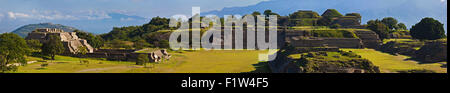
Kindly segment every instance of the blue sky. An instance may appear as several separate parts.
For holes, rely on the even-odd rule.
[[[84,30],[101,33],[109,32],[114,27],[121,26],[138,25],[146,23],[152,17],[158,16],[169,17],[178,14],[190,15],[192,6],[200,6],[202,12],[206,12],[216,10],[220,10],[227,7],[242,7],[254,5],[268,0],[0,0],[0,33],[9,32],[23,25],[40,23],[49,22],[71,26]],[[105,20],[112,19],[111,13],[117,13],[132,16],[136,16],[146,18],[146,20],[136,21],[138,20],[133,21],[131,17],[122,19],[118,22],[113,23]],[[426,5],[434,5],[432,4],[422,4],[430,2],[427,0],[415,0],[420,2],[416,6],[428,11],[437,11],[441,14],[441,10],[437,10]],[[368,4],[372,5],[381,7],[389,5],[382,1],[383,4]],[[446,7],[447,0],[434,0],[443,3]],[[328,0],[331,2],[336,2],[340,0]],[[314,1],[316,0],[304,0],[305,2]],[[331,8],[342,7],[344,6],[337,6]],[[320,10],[314,10],[317,11],[324,11],[325,9]],[[375,15],[366,15],[370,17]],[[409,25],[416,22],[410,22]],[[269,0],[273,2],[277,0]],[[326,4],[330,2],[322,2]],[[129,22],[121,22],[122,20]],[[410,7],[409,5],[404,7]],[[447,19],[445,15],[444,19]],[[418,18],[413,20],[419,20]]]
[[[104,15],[105,13],[116,12],[131,15],[135,15],[144,17],[165,16],[169,16],[177,14],[190,14],[192,6],[198,6],[202,7],[202,12],[205,11],[219,10],[226,7],[246,6],[256,4],[260,2],[266,0],[1,0],[0,7],[0,17],[19,18],[37,18],[53,20],[62,19],[75,19],[79,18],[94,19],[108,17]]]

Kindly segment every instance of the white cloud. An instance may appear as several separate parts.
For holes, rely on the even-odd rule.
[[[29,19],[46,20],[76,20],[77,18],[73,16],[69,15],[66,15],[56,11],[40,11],[32,10],[31,13],[12,12],[8,12],[8,17],[11,19]]]
[[[80,15],[78,16],[81,17],[83,19],[94,20],[98,20],[111,18],[113,17],[109,16],[107,12],[103,11],[87,10],[89,11],[81,11],[80,13],[76,13]]]
[[[134,18],[121,18],[120,21],[129,21],[136,20]]]
[[[1,23],[4,17],[4,15],[0,13],[0,21]]]
[[[27,14],[22,13],[8,12],[8,17],[12,19],[23,18],[30,18],[33,17]]]
[[[101,11],[91,11],[93,10],[74,12],[69,12],[51,11],[44,11],[32,10],[29,12],[15,12],[11,11],[6,14],[8,14],[8,18],[13,19],[25,19],[44,20],[98,20],[111,18],[111,16],[109,16],[107,12]]]

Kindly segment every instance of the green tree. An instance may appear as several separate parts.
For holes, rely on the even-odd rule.
[[[133,47],[137,49],[142,49],[146,47],[150,47],[151,45],[144,40],[142,39],[135,41]]]
[[[277,15],[275,16],[280,17],[280,15],[276,13],[272,12],[272,10],[265,10],[264,13],[265,16],[268,17],[271,15]]]
[[[383,23],[377,19],[378,20],[372,20],[367,22],[368,26],[367,28],[375,32],[379,35],[380,39],[385,39],[389,38],[389,31],[390,31],[388,26],[387,26]]]
[[[49,35],[46,37],[47,41],[43,44],[42,49],[42,54],[46,55],[51,57],[52,60],[55,60],[55,56],[59,54],[62,54],[64,51],[65,50],[61,40],[59,36],[53,35]]]
[[[361,22],[362,16],[358,13],[349,13],[344,16],[354,16],[358,18],[358,22],[362,23]]]
[[[113,49],[122,49],[120,48],[131,49],[132,48],[131,44],[128,44],[133,42],[118,40],[119,39],[114,39],[116,40],[109,41],[106,46]]]
[[[146,66],[146,65],[149,61],[148,55],[146,54],[139,54],[136,62],[136,65],[144,65],[145,68]]]
[[[94,48],[98,48],[97,49],[103,46],[104,45],[104,41],[102,37],[97,35],[95,35],[91,33],[86,32],[79,30],[74,30],[79,38],[86,39],[90,45]]]
[[[251,14],[252,15],[254,16],[261,15],[261,13],[257,11],[256,11]]]
[[[397,23],[398,30],[407,30],[407,28],[405,24],[403,23],[399,23],[398,25]]]
[[[411,31],[410,29],[411,35],[412,37],[416,39],[427,40],[433,40],[440,39],[446,37],[444,27],[444,25],[440,22],[439,21],[432,18],[430,18],[426,17],[428,18],[423,18],[420,22],[412,26]]]
[[[320,18],[320,15],[316,12],[312,11],[308,11],[300,10],[298,11],[293,13],[289,15],[290,19],[295,19],[310,18]]]
[[[29,47],[30,48],[35,51],[39,51],[41,49],[42,45],[42,43],[38,40],[26,40],[26,42]]]
[[[76,54],[82,55],[80,56],[83,57],[88,53],[87,47],[83,46],[79,46],[77,50],[76,49]],[[82,58],[80,58],[80,63],[82,63]]]
[[[17,67],[13,65],[8,66],[8,64],[12,64],[17,63],[22,64],[26,64],[26,60],[24,56],[25,56],[30,53],[30,49],[27,44],[25,40],[19,36],[15,34],[11,33],[2,33],[4,34],[0,34],[0,68],[2,73],[6,71],[10,71],[13,70],[13,71],[17,70]]]
[[[392,17],[388,17],[384,18],[380,21],[383,23],[387,26],[388,26],[390,30],[392,30],[398,28],[397,25],[398,22],[397,19],[396,19]]]

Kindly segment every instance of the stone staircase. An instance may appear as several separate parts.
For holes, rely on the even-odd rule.
[[[364,49],[365,48],[378,48],[382,42],[381,41],[381,40],[377,34],[375,32],[371,31],[355,31],[355,33],[362,41]]]

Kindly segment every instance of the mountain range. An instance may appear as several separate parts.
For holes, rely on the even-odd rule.
[[[92,33],[97,34],[107,33],[112,30],[113,27],[121,27],[126,26],[141,25],[149,22],[149,19],[143,17],[137,16],[132,16],[124,14],[116,13],[108,13],[109,18],[90,20],[85,19],[81,20],[37,20],[39,19],[34,20],[30,20],[10,19],[3,20],[0,23],[0,33],[2,33],[1,31],[8,31],[6,32],[15,31],[19,31],[25,27],[30,26],[29,24],[32,23],[31,26],[39,25],[44,26],[54,27],[54,24],[58,24],[68,26],[70,26],[77,29]],[[29,30],[21,32],[21,36],[25,35],[27,34],[22,32],[30,32],[33,30]],[[54,23],[51,25],[47,24],[49,23]],[[45,23],[43,24],[38,24],[40,23]]]
[[[22,37],[26,37],[30,32],[36,30],[34,29],[43,28],[55,28],[64,30],[66,32],[71,32],[75,30],[76,30],[76,28],[68,26],[61,25],[61,24],[45,23],[41,23],[37,24],[31,24],[23,26],[11,32],[17,34]]]

